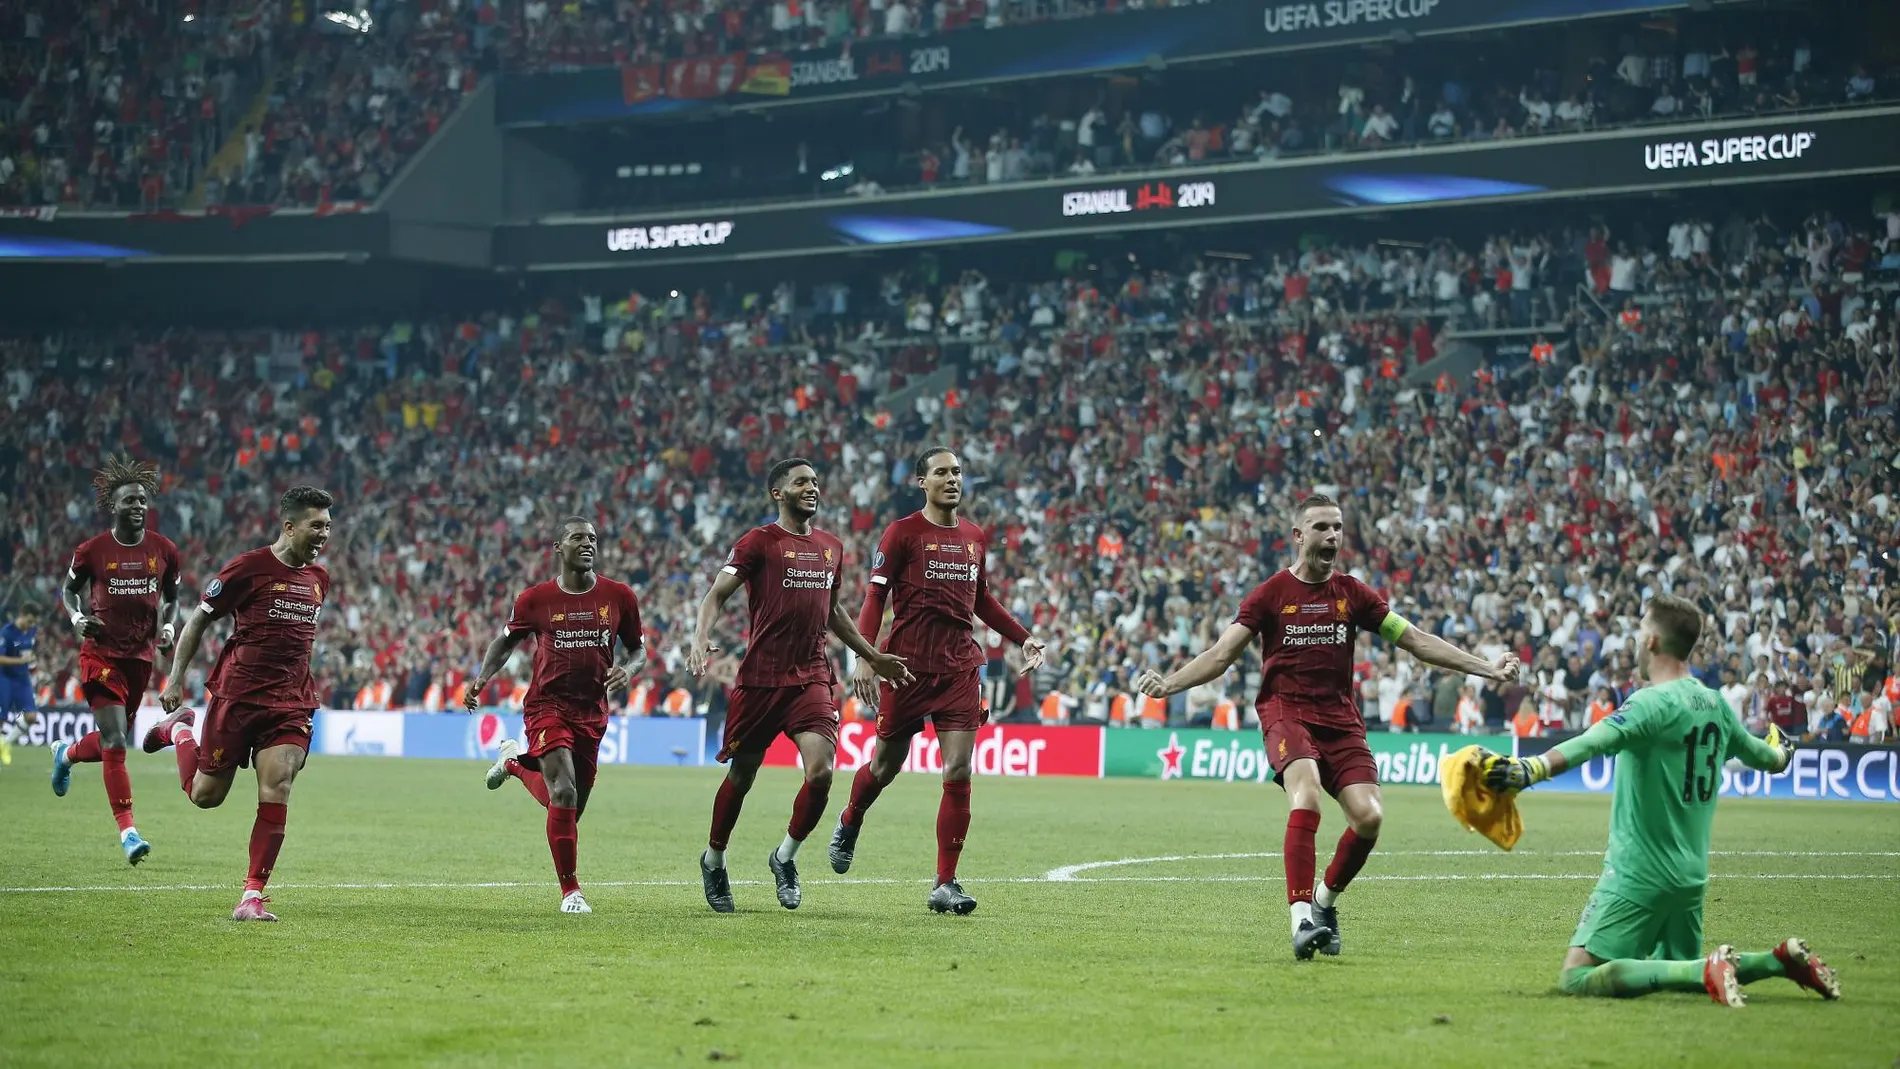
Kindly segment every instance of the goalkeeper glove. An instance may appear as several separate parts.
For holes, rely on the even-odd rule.
[[[1769,744],[1777,749],[1780,755],[1779,763],[1774,772],[1779,773],[1785,770],[1791,762],[1796,749],[1795,740],[1781,732],[1778,726],[1771,724],[1764,740]]]
[[[1501,793],[1519,791],[1550,777],[1548,763],[1540,756],[1514,758],[1494,753],[1486,753],[1481,765],[1483,783],[1490,790]]]

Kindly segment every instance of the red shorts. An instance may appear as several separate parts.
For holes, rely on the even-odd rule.
[[[559,710],[540,710],[524,713],[524,732],[527,736],[526,765],[538,769],[540,757],[553,750],[564,749],[569,750],[575,769],[577,786],[584,790],[591,789],[597,774],[598,756],[607,721],[605,713],[579,719]]]
[[[201,720],[198,748],[198,771],[215,775],[250,765],[255,754],[273,746],[291,745],[308,752],[314,710],[307,708],[277,708],[230,701],[211,695]]]
[[[916,674],[914,683],[895,689],[887,682],[880,682],[876,737],[887,740],[907,739],[921,731],[926,720],[932,721],[939,733],[950,731],[975,731],[982,727],[986,719],[981,699],[978,670],[973,668],[965,671],[935,674]]]
[[[1363,726],[1356,728],[1300,720],[1284,712],[1262,722],[1266,751],[1276,782],[1284,786],[1281,773],[1294,760],[1311,759],[1317,763],[1322,788],[1335,799],[1345,787],[1360,783],[1378,783],[1377,768]]]
[[[721,750],[716,759],[723,763],[736,755],[761,753],[780,732],[788,738],[807,733],[820,734],[836,749],[839,715],[833,683],[813,682],[808,684],[779,687],[750,687],[735,685],[730,690]]]
[[[79,667],[82,695],[94,711],[111,706],[124,707],[130,714],[137,710],[148,687],[153,668],[152,662],[132,659],[103,657],[91,652],[82,652]]]

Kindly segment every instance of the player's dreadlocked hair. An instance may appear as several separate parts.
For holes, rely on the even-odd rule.
[[[121,455],[109,458],[95,474],[92,482],[98,507],[103,511],[111,511],[117,490],[122,486],[135,485],[142,487],[148,495],[155,495],[159,486],[159,469],[155,463],[135,460],[129,456]]]

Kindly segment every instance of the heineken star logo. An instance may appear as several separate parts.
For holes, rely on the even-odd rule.
[[[1173,778],[1182,778],[1181,759],[1186,751],[1179,745],[1177,733],[1171,732],[1166,746],[1157,752],[1157,756],[1162,760],[1162,768],[1160,777],[1163,781]]]

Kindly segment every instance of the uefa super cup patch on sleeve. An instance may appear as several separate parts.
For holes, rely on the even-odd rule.
[[[205,588],[203,595],[206,599],[214,598],[221,594],[223,589],[222,581],[214,577]]]

